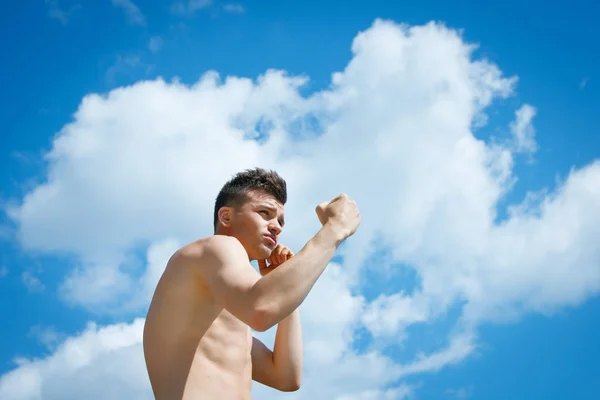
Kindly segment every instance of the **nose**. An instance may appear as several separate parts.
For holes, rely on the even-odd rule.
[[[269,231],[273,234],[277,236],[281,233],[282,229],[281,224],[280,226],[279,222],[275,221],[276,222],[272,222],[269,227]]]

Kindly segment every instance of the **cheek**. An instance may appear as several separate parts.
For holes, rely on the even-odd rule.
[[[256,237],[258,233],[259,234],[261,230],[263,225],[262,221],[261,221],[257,219],[251,219],[253,220],[248,220],[241,226],[240,227],[248,237]]]
[[[256,229],[261,229],[265,224],[266,226],[266,221],[263,219],[259,217],[254,217],[250,222],[251,226],[255,228]]]

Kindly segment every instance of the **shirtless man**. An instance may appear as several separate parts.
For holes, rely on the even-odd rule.
[[[356,204],[343,194],[317,206],[316,211],[322,227],[295,256],[287,247],[277,243],[284,224],[284,206],[287,200],[286,183],[277,173],[256,168],[239,173],[224,185],[217,197],[214,213],[214,235],[187,244],[172,255],[158,284],[149,309],[144,329],[143,346],[148,373],[155,398],[159,400],[191,399],[216,400],[250,399],[252,379],[281,391],[296,391],[301,385],[302,356],[301,330],[298,308],[326,267],[340,244],[355,232],[361,222]],[[263,332],[277,325],[275,344],[272,351],[252,335],[251,330]],[[249,263],[258,260],[259,273]]]

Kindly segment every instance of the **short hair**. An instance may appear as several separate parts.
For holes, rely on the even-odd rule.
[[[275,171],[258,168],[248,169],[233,176],[221,189],[216,199],[214,209],[214,218],[213,222],[215,232],[218,224],[218,213],[219,209],[225,206],[240,207],[247,201],[249,192],[254,191],[261,191],[271,195],[280,203],[284,206],[287,201],[287,185],[285,180]]]

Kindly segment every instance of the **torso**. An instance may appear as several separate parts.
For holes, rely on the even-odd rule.
[[[170,261],[159,282],[147,315],[143,341],[145,358],[151,383],[156,399],[208,399],[250,399],[250,392],[252,381],[252,367],[251,356],[252,336],[249,327],[218,305],[207,290],[196,268],[189,268]]]

